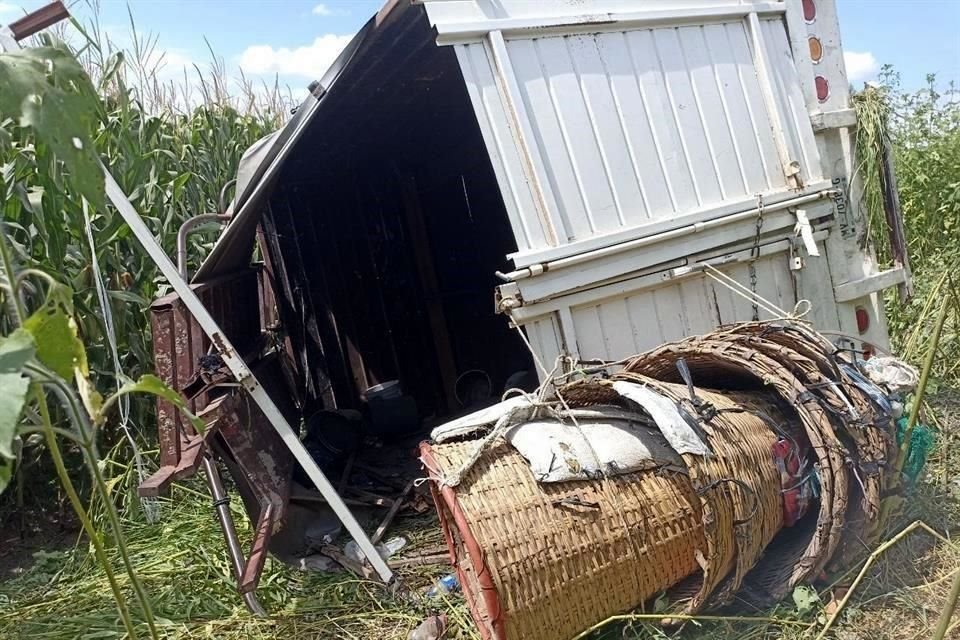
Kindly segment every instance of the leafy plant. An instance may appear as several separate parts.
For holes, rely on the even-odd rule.
[[[954,282],[947,266],[960,263],[960,244],[957,240],[960,229],[960,99],[953,83],[944,86],[932,75],[928,75],[926,86],[914,92],[903,91],[898,74],[890,66],[883,68],[879,83],[854,94],[854,104],[858,114],[857,145],[861,165],[858,172],[863,188],[863,197],[870,221],[870,233],[881,264],[891,261],[879,182],[878,155],[882,136],[888,136],[893,145],[895,165],[915,288],[914,298],[907,304],[901,303],[894,289],[886,292],[885,308],[892,340],[898,353],[909,358],[917,355],[914,350],[932,329],[935,313],[924,305],[943,292],[957,289],[960,283]],[[956,327],[948,326],[940,343],[943,356],[937,364],[936,377],[944,382],[955,381],[960,370],[960,340]]]
[[[117,511],[106,484],[97,447],[98,431],[105,425],[114,406],[127,395],[140,392],[164,397],[185,412],[199,431],[203,422],[188,413],[184,400],[154,376],[146,375],[136,382],[126,382],[104,401],[92,380],[87,354],[75,320],[72,290],[38,268],[16,269],[6,226],[0,236],[0,265],[3,277],[0,292],[8,310],[4,324],[12,330],[0,338],[0,493],[7,487],[22,439],[35,433],[43,436],[59,479],[106,574],[128,637],[136,638],[136,627],[105,551],[102,535],[94,526],[64,462],[59,441],[65,440],[80,448],[95,494],[102,504],[112,539],[118,550],[151,637],[158,638],[150,601],[132,564]],[[91,127],[99,102],[86,75],[69,53],[54,45],[30,51],[0,54],[0,84],[5,84],[0,104],[0,117],[18,121],[22,138],[31,141],[36,157],[45,157],[44,168],[70,189],[86,221],[90,207],[104,206],[104,180],[99,158],[93,151]],[[65,418],[55,422],[49,401],[52,397]]]
[[[164,249],[173,254],[177,229],[189,216],[222,210],[222,187],[235,173],[240,156],[252,143],[277,127],[289,112],[290,102],[277,87],[257,87],[243,81],[239,94],[229,94],[230,82],[215,55],[208,71],[196,68],[196,77],[185,78],[181,86],[156,81],[163,63],[153,36],[138,34],[131,20],[132,44],[127,50],[117,48],[95,22],[56,30],[63,40],[41,39],[38,48],[4,56],[0,79],[0,217],[13,260],[23,272],[36,269],[51,275],[71,294],[77,333],[84,344],[90,378],[101,389],[116,389],[124,384],[120,372],[137,379],[153,370],[148,304],[164,292],[165,284],[119,214],[103,197],[98,159],[107,166]],[[125,396],[124,419],[109,421],[96,431],[101,448],[125,460],[129,457],[129,441],[150,442],[154,436],[153,404],[140,396]],[[38,464],[37,471],[19,479],[18,504],[29,498],[41,503],[51,500],[49,461],[39,456],[43,439],[33,438],[20,453]],[[21,290],[24,303],[35,309],[44,299],[33,278],[27,278]],[[188,249],[192,269],[211,241],[194,234]],[[67,470],[83,467],[75,448],[64,451]],[[38,97],[25,106],[35,115],[25,118],[16,94]],[[9,314],[0,316],[0,335],[14,330]],[[65,418],[58,406],[53,407],[55,425]],[[67,118],[55,117],[54,108]],[[7,496],[0,508],[13,501]]]

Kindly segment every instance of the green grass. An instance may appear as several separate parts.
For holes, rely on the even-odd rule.
[[[128,513],[123,523],[139,574],[151,597],[162,637],[237,640],[249,638],[347,638],[385,640],[402,639],[427,615],[444,611],[451,622],[451,638],[478,638],[461,595],[438,601],[419,596],[435,578],[450,570],[444,567],[414,568],[399,572],[412,596],[390,594],[377,582],[361,580],[348,573],[328,575],[296,571],[269,558],[258,593],[271,616],[261,620],[247,614],[237,593],[216,520],[200,483],[176,486],[170,500],[163,500],[161,522],[151,525]],[[122,637],[113,599],[101,568],[93,562],[84,544],[61,552],[43,553],[29,570],[0,584],[0,638],[43,640]],[[836,638],[894,640],[927,637],[935,624],[952,572],[960,566],[960,548],[936,544],[928,534],[915,534],[885,554],[855,594],[837,628]],[[954,529],[960,522],[960,489],[952,480],[960,476],[960,457],[948,458],[940,448],[909,503],[909,508],[890,529],[891,534],[913,519],[922,518],[938,530]],[[678,635],[665,632],[657,623],[615,623],[593,635],[594,640],[676,638],[687,639],[727,638],[796,640],[812,637],[796,626],[715,622],[688,623]],[[442,541],[433,516],[401,516],[390,535],[406,535],[412,543],[404,553]],[[789,601],[770,611],[737,611],[738,615],[767,616],[793,621],[816,622],[818,611],[801,617]],[[960,421],[960,394],[942,394],[936,403],[941,423],[956,424]],[[245,546],[252,531],[236,500],[232,505]],[[823,602],[829,602],[831,593],[822,593]]]
[[[455,626],[467,630],[469,615],[461,599],[429,600],[416,596],[447,571],[442,567],[408,569],[399,572],[415,596],[391,596],[380,583],[361,580],[348,573],[329,575],[296,571],[271,558],[268,562],[257,594],[272,616],[261,620],[248,614],[235,590],[233,577],[208,497],[188,486],[177,486],[170,500],[162,501],[163,521],[150,525],[138,519],[125,518],[128,545],[138,567],[138,572],[151,596],[159,629],[164,638],[402,638],[425,617],[436,610],[445,612]],[[25,574],[0,584],[0,638],[64,639],[122,637],[112,596],[101,568],[92,562],[84,546],[44,556]],[[391,535],[405,533],[422,544],[436,545],[440,540],[438,528],[423,528],[423,518],[401,518]],[[244,513],[235,500],[233,507],[243,541],[248,542],[251,532]],[[472,638],[476,634],[466,631],[457,637]]]

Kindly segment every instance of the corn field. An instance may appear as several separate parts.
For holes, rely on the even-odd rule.
[[[222,192],[246,147],[284,122],[292,101],[277,87],[255,87],[241,78],[238,93],[214,54],[209,67],[180,83],[159,84],[151,63],[155,39],[135,36],[130,50],[116,49],[92,23],[83,27],[84,38],[69,44],[88,75],[97,98],[88,122],[95,152],[109,168],[168,254],[174,255],[177,229],[191,215],[219,211],[231,194]],[[152,598],[160,637],[244,638],[249,637],[400,637],[427,612],[417,605],[379,606],[374,587],[361,582],[340,583],[301,575],[270,561],[260,589],[267,606],[278,614],[269,621],[249,619],[236,598],[229,566],[205,498],[188,486],[176,488],[177,500],[160,523],[146,523],[132,495],[136,484],[128,443],[109,420],[97,433],[103,468],[129,540],[130,552]],[[94,201],[36,132],[0,109],[0,206],[4,235],[19,269],[41,271],[72,291],[78,337],[85,346],[90,375],[100,389],[114,388],[118,369],[134,380],[153,369],[147,307],[167,286],[124,222],[109,204]],[[884,302],[895,346],[916,362],[933,318],[927,300],[960,284],[942,276],[946,267],[960,265],[960,100],[932,77],[921,91],[904,92],[894,71],[886,68],[879,86],[858,93],[860,169],[871,220],[871,237],[881,262],[889,260],[877,175],[877,147],[885,129],[892,139],[917,295],[904,305],[892,291]],[[101,569],[82,538],[80,544],[39,552],[31,569],[15,579],[0,578],[0,637],[61,638],[124,637]],[[0,531],[31,533],[23,514],[65,505],[43,440],[25,440],[12,490],[0,494]],[[943,389],[956,384],[960,370],[960,326],[951,323],[943,336],[936,385]],[[105,527],[104,505],[96,499],[82,470],[80,450],[66,446],[64,455],[96,526]],[[139,446],[149,454],[155,443],[151,399],[134,399],[129,414]],[[452,617],[455,637],[474,637],[462,600],[437,604]],[[685,637],[775,637],[762,632],[710,627],[714,636],[685,632]],[[193,268],[213,243],[209,236],[195,236],[189,249]],[[665,637],[657,627],[638,625],[623,630],[623,637],[648,638]],[[96,263],[112,310],[112,332],[98,301]],[[134,610],[133,625],[149,638],[142,614]],[[43,292],[25,290],[26,305],[36,305]],[[14,329],[6,314],[0,314],[0,336]],[[952,477],[952,465],[941,455],[939,474]],[[109,562],[121,562],[112,540],[107,540]],[[428,572],[405,576],[414,582],[430,581]],[[114,339],[120,367],[114,363],[109,341]],[[120,588],[129,595],[133,586],[121,580]],[[914,508],[925,509],[926,498],[917,500]]]

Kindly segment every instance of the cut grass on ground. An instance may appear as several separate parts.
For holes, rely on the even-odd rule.
[[[444,612],[449,618],[451,639],[479,638],[460,594],[438,600],[390,595],[379,583],[361,580],[347,573],[332,575],[299,572],[269,559],[258,594],[272,616],[261,620],[248,615],[236,593],[221,536],[206,494],[190,485],[176,487],[171,500],[163,502],[162,521],[152,526],[134,518],[125,523],[137,567],[154,603],[159,628],[165,638],[210,638],[236,640],[247,638],[401,640],[427,615]],[[832,634],[840,640],[918,640],[931,636],[955,571],[960,570],[960,547],[941,544],[925,533],[915,533],[882,555],[857,589]],[[0,585],[0,638],[55,640],[124,637],[106,580],[84,546],[62,552],[43,554],[27,572]],[[921,485],[912,493],[906,511],[890,529],[890,536],[914,519],[922,519],[936,529],[948,533],[960,525],[960,461],[946,455],[956,425],[960,423],[960,392],[941,392],[936,403],[943,435]],[[736,638],[760,640],[813,638],[813,630],[793,624],[706,622],[688,622],[683,629],[668,632],[653,622],[615,622],[592,635],[593,640],[636,639],[678,637],[683,639]],[[441,542],[435,519],[420,517],[400,517],[390,535],[406,535],[411,543],[402,553]],[[810,623],[824,620],[820,609],[801,615],[789,600],[770,611],[739,611],[735,614]],[[400,570],[413,595],[422,593],[434,579],[448,571],[444,566]],[[249,539],[250,528],[236,500],[234,506],[242,537]],[[823,604],[842,596],[840,589],[821,593]],[[960,638],[957,627],[947,636]]]

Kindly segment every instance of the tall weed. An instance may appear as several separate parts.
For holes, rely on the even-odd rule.
[[[934,314],[924,310],[924,303],[939,285],[960,292],[960,278],[945,272],[955,272],[960,263],[960,93],[952,83],[944,87],[933,74],[928,76],[926,86],[916,91],[903,91],[899,75],[889,67],[884,67],[877,86],[868,87],[853,96],[859,123],[857,135],[858,155],[861,161],[860,176],[864,184],[864,201],[870,221],[870,233],[882,262],[890,261],[887,232],[879,186],[877,149],[882,127],[886,126],[894,148],[897,178],[915,287],[915,296],[908,304],[901,303],[895,290],[886,291],[885,303],[892,341],[898,350],[910,344],[924,344],[923,335],[932,327]],[[941,342],[941,357],[935,370],[940,380],[956,381],[960,375],[960,342],[955,321],[947,327]]]

